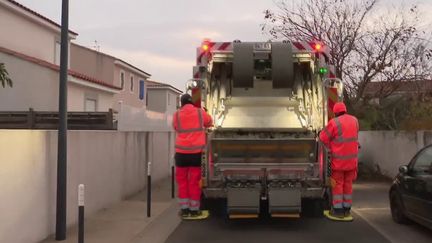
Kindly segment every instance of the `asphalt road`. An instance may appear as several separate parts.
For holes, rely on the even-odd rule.
[[[405,243],[409,242],[418,243],[428,243],[432,242],[432,230],[426,228],[416,223],[411,223],[404,225],[396,224],[392,219],[389,205],[388,192],[391,185],[389,182],[381,182],[377,183],[365,182],[359,182],[354,187],[354,211],[359,216],[370,224],[374,229],[380,233],[393,243]]]
[[[182,222],[178,228],[173,233],[166,242],[169,243],[210,243],[214,242],[235,243],[275,243],[288,242],[292,243],[301,242],[313,243],[324,242],[332,243],[343,242],[352,242],[385,243],[389,241],[379,233],[365,221],[358,217],[354,222],[348,223],[335,222],[322,218],[303,218],[295,220],[254,220],[228,221],[221,217],[216,216],[204,221]]]
[[[228,220],[221,216],[213,216],[206,220],[198,221],[183,221],[169,237],[166,243],[211,243],[215,242],[232,243],[294,243],[299,242],[316,243],[320,242],[329,243],[349,242],[356,243],[386,243],[413,242],[418,243],[431,242],[432,232],[416,224],[408,225],[397,225],[391,219],[387,196],[389,183],[360,183],[355,186],[354,201],[357,205],[354,210],[354,222],[347,223],[343,222],[334,222],[324,218],[316,218],[304,217],[300,219],[286,219]]]

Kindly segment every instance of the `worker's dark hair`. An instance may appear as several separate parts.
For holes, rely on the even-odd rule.
[[[187,104],[193,104],[191,95],[187,94],[185,94],[181,96],[181,105],[182,107]]]

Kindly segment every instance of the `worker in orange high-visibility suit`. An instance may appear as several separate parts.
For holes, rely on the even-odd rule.
[[[176,170],[176,179],[178,187],[178,198],[181,210],[180,217],[201,217],[200,207],[201,191],[200,183],[201,179],[201,165],[202,153],[206,146],[206,128],[211,127],[213,122],[211,116],[207,114],[204,110],[193,105],[192,98],[188,93],[181,96],[181,108],[173,115],[173,127],[176,132],[175,156]]]
[[[319,138],[329,150],[331,157],[331,176],[330,180],[332,185],[332,208],[329,214],[333,217],[340,218],[346,218],[351,217],[350,211],[352,204],[352,184],[357,176],[358,152],[359,148],[358,137],[359,128],[358,121],[355,117],[347,114],[346,104],[339,102],[334,105],[333,111],[335,116],[320,133]]]

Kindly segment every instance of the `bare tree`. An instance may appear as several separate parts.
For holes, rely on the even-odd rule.
[[[288,0],[276,2],[277,11],[265,10],[265,22],[262,26],[262,30],[274,39],[302,40],[306,41],[315,40],[323,41],[330,49],[331,61],[335,66],[336,75],[344,80],[346,88],[345,94],[353,106],[363,98],[367,84],[373,81],[386,81],[405,80],[414,76],[430,74],[431,69],[426,64],[425,60],[431,58],[431,52],[421,39],[425,34],[417,29],[419,21],[417,7],[394,9],[393,13],[380,14],[386,17],[377,17],[381,9],[377,8],[379,0],[301,0],[288,5]]]
[[[0,63],[0,82],[3,88],[7,85],[11,87],[12,87],[13,84],[5,67],[4,63]]]

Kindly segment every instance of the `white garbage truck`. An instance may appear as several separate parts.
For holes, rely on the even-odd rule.
[[[254,218],[263,213],[272,217],[299,217],[302,211],[310,205],[315,214],[322,214],[322,208],[325,203],[328,175],[328,160],[324,149],[317,139],[319,132],[333,115],[331,109],[334,103],[342,98],[342,81],[335,77],[327,47],[320,41],[302,42],[242,42],[237,40],[232,42],[215,42],[205,39],[197,49],[196,66],[193,67],[193,78],[186,83],[186,91],[192,95],[194,104],[207,110],[214,120],[214,126],[208,133],[208,145],[203,155],[202,176],[203,202],[214,199],[225,199],[225,208],[229,218]]]

